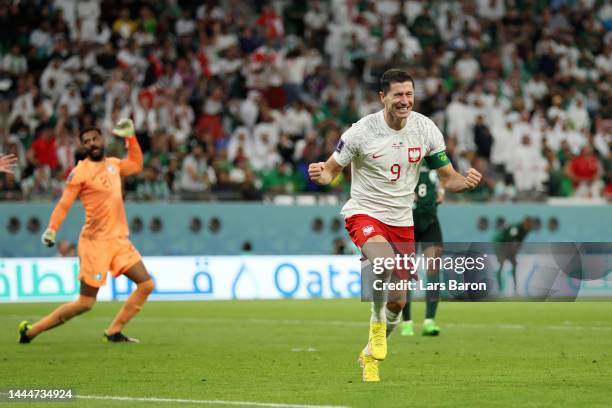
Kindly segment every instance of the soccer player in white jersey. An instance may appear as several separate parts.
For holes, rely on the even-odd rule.
[[[334,153],[326,162],[313,163],[309,165],[309,176],[313,181],[323,185],[331,183],[348,164],[352,163],[351,197],[341,211],[352,240],[362,251],[366,265],[374,263],[376,259],[394,257],[396,253],[411,255],[414,250],[414,234],[412,214],[415,187],[419,177],[421,164],[424,159],[431,169],[437,170],[439,180],[447,191],[459,192],[475,188],[481,180],[481,174],[474,169],[469,169],[466,177],[455,171],[447,157],[443,135],[430,119],[412,110],[414,103],[414,81],[407,71],[399,69],[389,69],[381,77],[379,97],[384,106],[383,110],[364,117],[343,133]],[[383,292],[378,294],[374,289],[372,304],[368,343],[360,354],[359,361],[362,368],[364,381],[379,381],[379,362],[385,359],[387,352],[387,337],[400,322],[400,314],[405,302],[406,291]],[[390,268],[377,276],[387,282],[396,282],[408,280],[411,272],[400,268]]]

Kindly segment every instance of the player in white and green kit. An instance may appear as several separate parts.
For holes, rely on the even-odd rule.
[[[437,207],[444,199],[444,189],[439,185],[437,173],[424,165],[421,170],[418,182],[415,190],[416,196],[413,211],[415,241],[421,248],[426,258],[435,258],[442,256],[442,234],[440,225],[437,215]],[[425,292],[426,312],[422,330],[422,334],[426,336],[437,336],[441,331],[434,321],[439,299],[439,291],[432,289]],[[402,310],[403,323],[401,325],[401,335],[406,336],[414,336],[414,328],[410,311],[411,307],[410,296],[410,291],[407,291],[407,303]],[[435,262],[431,262],[426,272],[428,282],[438,282],[440,272]]]
[[[443,135],[430,119],[412,110],[414,103],[414,80],[405,70],[392,69],[385,72],[381,79],[379,97],[385,109],[364,117],[343,133],[334,153],[326,162],[310,163],[309,176],[313,181],[323,185],[331,183],[341,172],[344,167],[352,163],[351,197],[340,212],[345,216],[346,227],[354,243],[360,247],[366,260],[362,271],[370,264],[394,258],[396,254],[407,255],[414,251],[414,234],[412,214],[414,191],[419,177],[421,164],[426,160],[432,169],[436,169],[441,182],[448,191],[458,192],[475,188],[481,180],[481,174],[471,168],[465,177],[454,170],[446,155]],[[400,314],[405,302],[406,290],[389,291],[372,287],[373,294],[368,341],[359,358],[364,381],[379,381],[379,364],[387,355],[387,337],[400,322]],[[379,283],[400,282],[410,279],[410,271],[405,269],[384,267],[381,273],[376,275]]]

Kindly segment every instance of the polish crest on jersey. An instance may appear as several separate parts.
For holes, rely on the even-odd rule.
[[[420,161],[421,157],[421,147],[409,147],[408,150],[408,157],[409,163],[417,163]]]
[[[362,230],[364,235],[367,236],[373,233],[374,231],[374,227],[373,225],[369,225],[362,228]]]

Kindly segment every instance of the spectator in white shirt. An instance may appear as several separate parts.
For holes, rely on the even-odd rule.
[[[208,166],[204,155],[204,151],[201,145],[196,144],[193,148],[191,153],[184,158],[181,171],[181,176],[179,184],[180,189],[185,193],[203,193],[210,189],[210,186],[216,182],[216,179],[213,168]]]
[[[510,153],[509,163],[509,169],[513,176],[514,180],[514,184],[518,192],[529,192],[542,191],[544,181],[546,181],[548,176],[547,171],[547,162],[542,156],[539,150],[534,148],[531,143],[530,136],[526,134],[522,136],[520,145],[515,150]]]
[[[261,95],[259,91],[253,90],[248,93],[247,97],[240,105],[239,116],[243,123],[249,128],[253,128],[256,122],[259,115],[259,107],[262,101]]]
[[[547,118],[551,121],[555,122],[558,120],[564,122],[567,116],[566,112],[562,107],[563,98],[559,95],[554,95],[552,98],[553,105],[548,109],[547,114]]]
[[[302,86],[306,73],[306,61],[303,55],[302,44],[296,46],[286,54],[281,63],[281,68],[284,84],[283,82],[283,87],[287,96],[287,104],[291,104],[297,100],[302,98],[303,89]]]
[[[582,148],[587,143],[587,139],[581,130],[574,129],[573,130],[566,121],[563,126],[565,138],[573,155],[579,155]]]
[[[315,0],[310,5],[304,17],[304,22],[306,29],[306,37],[311,45],[319,48],[323,45],[325,33],[325,27],[328,22],[329,14],[323,9],[319,0]]]
[[[29,38],[30,44],[32,47],[36,48],[36,53],[38,57],[46,58],[51,52],[53,48],[53,39],[51,35],[51,31],[49,21],[43,20],[38,28],[32,31]]]
[[[515,137],[512,120],[507,120],[503,127],[494,127],[492,130],[492,135],[494,140],[491,152],[491,163],[496,166],[502,166],[507,167],[510,158],[516,146]]]
[[[602,157],[608,157],[610,150],[610,145],[612,142],[612,133],[610,130],[606,131],[605,123],[603,119],[598,116],[595,120],[595,134],[593,138],[593,145],[595,149],[600,155]]]
[[[267,135],[269,142],[275,146],[278,142],[280,137],[280,127],[278,122],[274,120],[272,112],[266,105],[263,105],[260,110],[260,120],[255,126],[253,130],[253,135],[256,141],[260,140],[263,135]]]
[[[180,18],[176,21],[175,26],[175,31],[178,36],[183,36],[192,34],[195,30],[196,26],[193,18],[190,11],[188,9],[184,9]]]
[[[499,20],[504,17],[505,13],[505,4],[504,0],[477,0],[477,11],[478,15],[484,18],[491,20]]]
[[[78,38],[82,41],[95,42],[98,35],[99,18],[101,13],[100,3],[99,0],[79,0],[76,5],[77,27],[79,31]]]
[[[250,155],[251,164],[254,170],[259,171],[272,169],[281,162],[281,158],[277,151],[276,144],[271,142],[271,138],[268,134],[264,133],[257,136],[253,144],[253,149]]]
[[[567,113],[567,118],[573,125],[576,130],[581,130],[586,128],[590,128],[590,119],[583,99],[580,97],[573,101],[568,108]]]
[[[476,79],[480,72],[480,66],[477,60],[473,56],[470,52],[464,51],[461,55],[461,57],[456,61],[455,66],[460,79],[464,82],[469,84]]]
[[[69,86],[67,91],[63,93],[59,100],[58,104],[61,108],[61,106],[67,106],[68,111],[68,115],[72,117],[79,115],[82,111],[83,105],[82,99],[79,91],[76,85]]]
[[[228,159],[233,162],[241,157],[238,156],[242,156],[245,158],[250,159],[251,152],[253,151],[254,140],[248,128],[244,126],[240,126],[233,132],[230,138],[227,149]]]
[[[294,138],[301,138],[313,129],[313,119],[311,114],[306,108],[305,103],[299,100],[287,109],[282,119],[281,127],[283,132]]]
[[[28,66],[27,61],[25,57],[21,52],[19,45],[13,45],[9,53],[6,54],[2,60],[2,68],[9,73],[13,75],[17,76],[24,73],[28,71]]]
[[[534,100],[539,101],[541,100],[548,94],[549,90],[548,86],[541,72],[537,72],[525,85],[525,90]]]
[[[42,93],[48,96],[55,102],[63,93],[71,80],[69,76],[62,67],[62,60],[54,57],[44,70],[40,78],[40,85]]]

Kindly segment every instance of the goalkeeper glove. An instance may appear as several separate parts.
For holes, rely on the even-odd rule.
[[[119,137],[125,138],[129,138],[135,135],[134,125],[132,120],[124,118],[124,119],[119,120],[115,126],[112,130],[113,134]]]
[[[56,238],[56,231],[50,228],[48,228],[43,234],[41,238],[42,243],[46,246],[50,247],[54,246]]]

